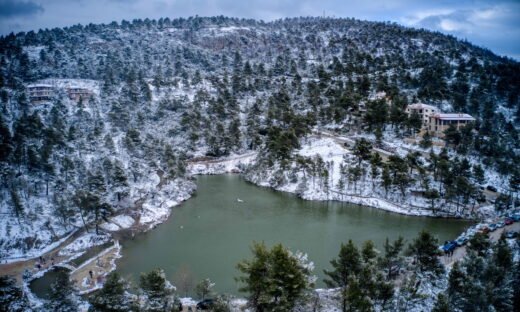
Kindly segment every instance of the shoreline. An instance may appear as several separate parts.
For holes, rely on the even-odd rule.
[[[230,174],[242,174],[246,182],[256,186],[269,188],[275,191],[293,194],[299,198],[304,200],[317,201],[333,201],[344,202],[356,205],[365,206],[390,212],[392,212],[408,216],[413,216],[452,219],[460,219],[472,221],[478,221],[474,218],[467,218],[460,216],[434,214],[428,208],[409,205],[405,203],[396,203],[384,198],[373,196],[366,196],[354,194],[348,194],[330,190],[330,194],[319,193],[315,193],[308,196],[299,194],[294,190],[282,187],[275,187],[264,181],[251,179],[243,172],[243,168],[251,163],[256,154],[252,156],[250,152],[243,157],[233,156],[229,158],[213,159],[209,161],[205,161],[191,162],[188,166],[192,175],[207,175]]]
[[[202,175],[233,174],[242,174],[246,182],[261,187],[268,187],[274,191],[289,193],[294,195],[301,199],[306,200],[328,201],[330,200],[344,202],[356,205],[368,206],[373,208],[401,214],[403,215],[442,218],[462,219],[476,221],[473,219],[467,219],[460,217],[443,216],[412,213],[404,209],[400,212],[395,209],[387,209],[382,205],[377,205],[382,199],[375,197],[367,198],[357,197],[358,202],[355,201],[356,196],[348,195],[349,200],[334,198],[312,198],[301,196],[293,191],[262,184],[248,179],[243,170],[256,157],[256,153],[234,156],[231,158],[217,159],[213,159],[209,162],[194,162],[188,163],[187,171],[191,176]],[[142,203],[139,205],[137,200],[133,205],[142,206],[138,209],[146,214],[146,210],[159,212],[154,214],[154,218],[147,222],[136,222],[128,227],[124,227],[114,231],[103,229],[103,232],[108,233],[112,240],[125,239],[152,230],[158,225],[165,222],[171,215],[172,209],[181,204],[186,200],[192,197],[196,190],[196,184],[190,191],[174,198],[170,198],[172,205],[163,206],[167,200],[163,201],[159,207],[152,208],[148,203]],[[50,268],[36,275],[32,279],[23,281],[24,289],[29,290],[31,299],[41,300],[38,296],[31,291],[29,285],[31,280],[42,277]],[[66,264],[91,249],[96,245],[92,245],[85,248],[84,252],[78,255],[72,256],[56,265]],[[83,294],[99,289],[102,285],[97,285],[92,289],[82,291]],[[189,178],[179,181],[183,184],[194,184]],[[105,272],[105,276],[117,268],[115,261],[114,262],[113,268]],[[111,217],[111,220],[119,216],[129,216],[128,212]],[[76,242],[74,241],[60,249],[61,250]],[[38,256],[36,257],[24,261],[36,260]],[[341,193],[338,195],[347,197],[347,195]],[[136,211],[134,207],[130,212]],[[78,237],[83,237],[84,233]],[[119,257],[124,257],[121,253]],[[92,258],[98,257],[98,254]]]

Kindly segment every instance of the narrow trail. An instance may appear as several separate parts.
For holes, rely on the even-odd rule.
[[[60,251],[72,243],[88,231],[84,227],[76,228],[69,237],[65,235],[59,238],[64,240],[55,247],[48,251],[32,258],[7,264],[0,264],[0,275],[8,275],[16,279],[17,286],[23,284],[22,276],[24,271],[27,270],[34,274],[49,270],[53,267],[62,267],[70,270],[70,278],[79,290],[80,294],[87,294],[100,288],[104,284],[106,275],[116,269],[115,260],[120,257],[121,247],[118,240],[137,233],[149,231],[150,227],[148,224],[141,224],[140,220],[141,216],[140,210],[143,210],[143,205],[147,199],[149,194],[138,188],[139,196],[131,206],[117,210],[109,219],[108,223],[112,223],[118,226],[119,229],[114,231],[101,231],[111,235],[114,245],[105,249],[82,264],[76,267],[70,263],[75,255],[59,255]],[[129,227],[122,227],[113,219],[121,215],[127,215],[134,219],[134,224]],[[159,169],[157,173],[159,177],[159,182],[156,187],[160,189],[169,182],[163,171]],[[94,223],[92,222],[86,225],[93,232]],[[251,156],[251,154],[247,155],[242,155],[236,159]],[[46,260],[44,263],[40,263],[40,256]],[[92,246],[86,248],[83,252],[88,252]],[[36,264],[40,264],[40,268],[37,268]]]
[[[46,260],[45,263],[41,264],[41,269],[37,269],[35,266],[39,259],[39,256],[26,260],[5,264],[0,264],[0,275],[8,275],[16,280],[17,285],[22,285],[22,275],[25,270],[28,270],[34,274],[40,271],[49,269],[52,265],[51,259],[54,258],[54,263],[56,264],[66,262],[70,259],[70,256],[63,256],[59,255],[59,251],[71,243],[76,239],[85,233],[85,228],[81,228],[76,230],[72,235],[60,244],[51,250],[41,255]]]
[[[84,226],[74,230],[73,234],[71,235],[65,240],[49,251],[29,259],[19,261],[6,264],[0,264],[0,275],[7,275],[15,279],[17,285],[22,285],[22,276],[24,271],[27,270],[34,274],[49,269],[53,266],[51,260],[53,257],[55,266],[67,267],[70,260],[73,255],[69,255],[65,256],[59,255],[59,251],[66,247],[87,232]],[[139,222],[140,214],[135,212],[142,209],[142,206],[146,199],[146,196],[145,196],[135,201],[131,208],[123,209],[119,210],[108,219],[112,219],[120,215],[125,214],[129,215],[136,221],[134,227],[137,232],[146,230],[146,227],[141,226]],[[164,178],[163,180],[163,172],[158,172],[160,179],[159,187],[166,183]],[[39,261],[40,256],[46,260],[45,263],[40,263],[40,270],[36,266]],[[116,238],[121,236],[116,232],[112,232],[112,236]],[[93,224],[86,225],[92,230]],[[60,238],[66,237],[66,235]]]
[[[346,147],[345,144],[346,143],[351,146],[355,145],[355,140],[347,137],[341,136],[340,136],[336,133],[332,131],[321,129],[317,131],[313,131],[313,135],[316,137],[324,137],[333,139],[339,145],[344,149],[350,152],[349,148]],[[379,148],[373,147],[372,150],[377,153],[382,157],[383,161],[387,161],[389,156],[394,154],[393,152],[389,151]]]
[[[351,146],[355,145],[355,140],[344,136],[342,136],[333,131],[322,129],[313,132],[313,137],[323,137],[332,139],[342,148],[350,152],[352,152],[345,146],[344,142]],[[496,198],[498,195],[498,193],[494,192],[484,189],[483,192],[487,199],[488,203],[477,204],[475,208],[479,209],[491,203],[490,200]],[[373,147],[372,151],[376,152],[380,155],[384,162],[388,161],[388,157],[392,155],[396,155],[395,151],[390,151],[379,148]],[[402,148],[409,152],[418,152],[427,159],[431,158],[430,157],[429,153],[421,151],[408,148],[403,146]],[[416,207],[414,208],[419,208],[426,209],[423,207]],[[395,203],[391,204],[399,205]]]
[[[246,158],[250,157],[255,156],[259,153],[255,151],[256,152],[252,152],[236,156],[229,157],[225,158],[205,159],[207,158],[194,158],[187,161],[188,166],[192,165],[203,164],[214,164],[223,163],[227,162]]]

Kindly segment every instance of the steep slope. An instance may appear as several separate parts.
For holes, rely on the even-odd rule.
[[[468,215],[467,207],[482,193],[477,186],[493,181],[502,192],[511,195],[518,191],[511,182],[519,171],[518,137],[520,64],[498,57],[489,51],[438,33],[401,27],[397,25],[346,19],[300,18],[281,20],[269,23],[220,17],[196,18],[185,19],[138,20],[104,25],[88,25],[8,35],[0,39],[0,95],[2,114],[0,121],[0,174],[3,181],[0,192],[0,250],[9,261],[28,255],[35,255],[67,233],[86,224],[101,225],[113,214],[145,204],[140,214],[168,207],[189,195],[193,187],[186,169],[186,159],[203,156],[218,157],[261,150],[261,155],[247,171],[252,181],[284,190],[309,189],[311,179],[316,192],[343,191],[352,194],[378,185],[374,193],[381,197],[388,195],[398,201],[416,196],[426,209],[433,203],[433,214]],[[389,165],[355,154],[346,157],[334,175],[318,155],[297,153],[313,130],[334,129],[343,135],[370,138],[376,148],[397,141],[413,132],[414,126],[404,112],[406,104],[422,100],[448,111],[467,112],[478,118],[475,128],[449,136],[450,151],[433,150],[442,167],[428,157],[415,162],[404,154]],[[43,101],[35,101],[30,89],[36,84],[49,86],[53,96]],[[92,94],[78,101],[70,96],[70,87],[87,89]],[[511,196],[503,199],[505,210],[513,205]],[[486,172],[481,180],[475,173],[482,165]],[[151,222],[158,216],[151,212],[147,220]],[[448,179],[449,172],[458,173]],[[437,198],[431,194],[438,189]]]

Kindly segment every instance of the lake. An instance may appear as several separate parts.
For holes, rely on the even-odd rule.
[[[239,275],[235,265],[243,259],[251,257],[250,247],[253,241],[264,242],[270,247],[279,242],[293,251],[299,250],[308,254],[309,258],[315,265],[314,274],[318,276],[317,287],[323,287],[323,269],[330,269],[329,261],[338,255],[340,245],[350,239],[359,245],[366,240],[372,240],[380,249],[387,237],[392,240],[402,236],[409,242],[423,229],[434,232],[441,242],[455,238],[473,223],[462,220],[407,216],[388,212],[373,208],[332,201],[325,202],[301,200],[294,195],[256,186],[246,182],[241,175],[197,176],[197,194],[182,204],[173,208],[171,217],[155,229],[123,242],[123,257],[118,260],[118,272],[134,281],[138,281],[138,274],[162,267],[170,280],[174,281],[178,271],[190,272],[197,282],[207,277],[216,283],[215,291],[238,295],[238,285],[233,278]]]

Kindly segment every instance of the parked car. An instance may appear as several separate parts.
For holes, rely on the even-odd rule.
[[[505,222],[501,221],[500,221],[496,223],[497,228],[501,228],[505,226]]]
[[[491,231],[489,227],[485,226],[482,226],[478,228],[477,233],[486,234],[490,232]]]
[[[497,188],[491,185],[489,185],[485,188],[488,190],[493,192],[497,192]]]
[[[469,239],[473,237],[477,232],[476,230],[472,228],[473,229],[468,229],[465,234],[465,237]]]
[[[455,242],[457,246],[462,246],[466,244],[468,242],[468,238],[464,236],[459,238],[455,241]]]
[[[514,222],[514,218],[512,217],[507,217],[505,220],[505,224],[508,225],[513,224]]]
[[[495,223],[488,225],[488,227],[491,232],[495,231],[498,227],[497,224],[493,224]]]
[[[513,218],[515,222],[519,222],[520,220],[520,215],[516,214],[511,217]]]
[[[505,237],[508,238],[514,238],[518,236],[518,233],[514,231],[509,231],[505,233]]]
[[[202,310],[207,310],[213,308],[215,301],[214,299],[206,299],[197,303],[196,308]]]
[[[450,241],[452,242],[448,242],[443,245],[442,249],[445,253],[453,251],[457,247],[457,243],[456,245],[455,241]]]

